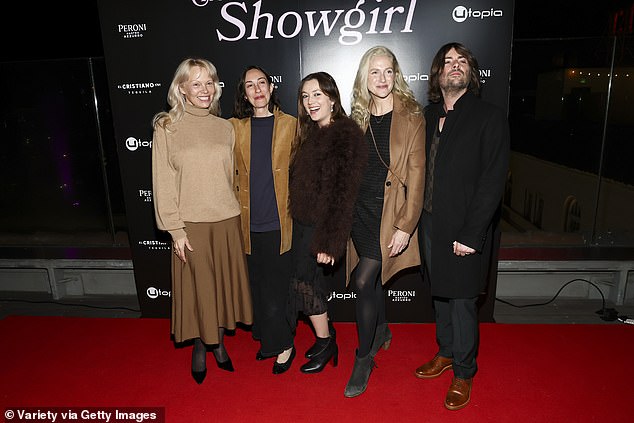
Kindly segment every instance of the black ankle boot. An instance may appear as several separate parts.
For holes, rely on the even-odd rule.
[[[328,338],[322,338],[316,337],[315,343],[306,351],[305,356],[306,358],[310,359],[316,355],[322,352],[325,347],[326,347]],[[334,338],[336,343],[336,331],[334,327],[330,321],[328,322],[329,332],[330,338]]]
[[[355,351],[355,360],[352,374],[345,388],[344,396],[350,398],[360,395],[366,390],[370,375],[375,365],[373,358],[370,353],[364,357],[357,357]]]
[[[374,358],[378,352],[382,347],[386,351],[390,346],[392,338],[392,334],[387,323],[384,323],[377,326],[373,342],[370,353],[371,357]]]
[[[328,338],[318,338],[318,340],[327,339],[327,343],[321,352],[311,358],[310,361],[301,366],[300,371],[304,373],[316,373],[321,371],[332,358],[334,368],[338,365],[338,347],[334,337],[330,337]]]

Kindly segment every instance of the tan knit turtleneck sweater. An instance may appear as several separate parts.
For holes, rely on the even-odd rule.
[[[197,108],[188,104],[183,118],[170,126],[170,134],[158,125],[154,129],[152,150],[153,199],[158,228],[169,232],[173,240],[180,239],[186,235],[184,222],[218,222],[240,214],[239,204],[233,190],[234,148],[235,139],[233,126],[226,120],[210,114],[208,110]]]

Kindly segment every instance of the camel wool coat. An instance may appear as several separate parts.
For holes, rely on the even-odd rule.
[[[390,151],[390,167],[384,185],[384,198],[380,229],[380,244],[382,259],[382,267],[381,280],[384,285],[398,272],[404,269],[421,265],[417,229],[423,206],[423,192],[425,177],[425,136],[426,126],[423,114],[411,114],[404,107],[397,96],[394,96],[393,112],[390,133],[389,147]],[[388,246],[396,228],[411,234],[408,247],[399,255],[395,257],[389,257],[390,250]],[[347,285],[351,274],[359,260],[351,238],[348,242],[347,258]],[[400,183],[399,178],[405,183],[407,189]],[[368,148],[375,148],[372,144]]]

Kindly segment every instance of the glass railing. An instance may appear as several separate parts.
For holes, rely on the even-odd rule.
[[[0,245],[115,245],[127,242],[127,229],[106,78],[104,58],[45,61],[9,62],[0,63],[0,80],[4,100],[0,106],[0,139],[2,143],[0,172],[2,188],[0,199]]]
[[[632,37],[605,37],[595,38],[515,40],[513,48],[509,115],[512,139],[512,155],[504,201],[502,247],[540,246],[545,247],[634,247],[634,167],[631,163],[634,157],[634,45]]]

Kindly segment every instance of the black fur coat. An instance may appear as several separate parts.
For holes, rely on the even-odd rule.
[[[314,235],[310,245],[311,253],[315,255],[320,252],[326,253],[338,259],[344,255],[352,224],[354,207],[368,154],[363,132],[353,120],[346,117],[337,120],[326,127],[313,129],[296,153],[291,168],[289,191],[291,216],[298,221],[315,228]]]

